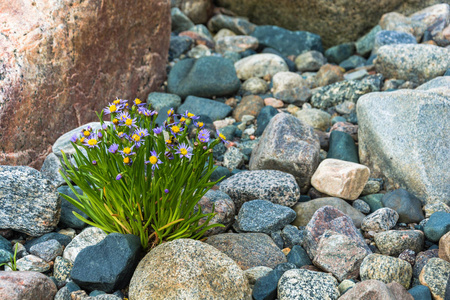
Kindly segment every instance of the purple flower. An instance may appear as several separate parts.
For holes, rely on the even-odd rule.
[[[187,146],[185,143],[181,143],[178,148],[178,152],[177,150],[176,154],[180,154],[180,158],[184,157],[188,157],[186,158],[190,159],[192,155],[192,148]]]
[[[100,140],[103,136],[102,132],[100,131],[99,130],[97,135]]]
[[[105,114],[117,113],[118,112],[122,109],[123,109],[123,106],[121,104],[109,103],[107,107],[104,110]]]
[[[136,105],[137,107],[141,107],[146,104],[144,103],[139,99],[137,98],[133,101],[134,105]]]
[[[122,179],[122,174],[118,174],[116,177],[116,180],[118,180]]]
[[[167,195],[169,193],[169,189],[165,189],[164,191]]]
[[[123,156],[130,156],[135,154],[137,153],[133,152],[132,151],[134,147],[134,145],[130,147],[124,147],[124,149],[119,151],[122,155]]]
[[[109,147],[108,151],[111,152],[109,153],[115,154],[117,151],[119,147],[119,145],[114,143]]]
[[[194,122],[194,125],[199,128],[202,128],[204,125],[204,123],[202,122]]]
[[[124,138],[129,139],[129,136],[127,134],[123,132],[119,132],[118,135],[119,138]]]
[[[204,143],[208,143],[210,139],[210,134],[209,130],[205,129],[202,130],[201,129],[198,135],[198,138],[200,142]]]
[[[199,116],[195,116],[195,114],[190,113],[186,110],[185,114],[183,116],[186,118],[193,119],[191,120],[196,120],[200,118]]]
[[[153,169],[158,168],[159,170],[159,166],[157,166],[163,162],[158,158],[158,153],[157,155],[156,151],[151,151],[150,154],[149,161],[145,161],[146,164],[150,163],[152,166],[152,170],[155,170]]]
[[[76,134],[75,134],[71,137],[70,141],[74,143],[76,143],[78,139],[78,135]]]
[[[96,165],[97,163],[96,159],[95,161],[94,159],[92,162],[93,165]]]
[[[176,125],[172,125],[174,126],[170,126],[170,129],[173,135],[176,136],[181,134],[184,130],[185,129]]]
[[[175,109],[171,108],[167,111],[167,114],[169,117],[174,116],[174,110]]]
[[[218,131],[220,130],[216,130],[217,137],[221,139],[221,141],[225,144],[229,144],[229,142],[227,141],[225,136]]]
[[[159,126],[161,127],[157,127],[153,129],[154,134],[161,134],[164,128],[163,126]]]
[[[174,157],[172,153],[173,152],[167,151],[166,150],[165,155],[169,160],[175,159],[174,158]]]
[[[98,141],[97,137],[96,137],[94,135],[90,136],[91,137],[85,139],[83,143],[83,144],[89,148],[99,147],[98,144],[101,141]]]

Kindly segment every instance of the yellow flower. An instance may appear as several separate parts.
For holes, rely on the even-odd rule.
[[[140,99],[136,98],[135,100],[135,104],[138,105],[142,103],[142,101]]]
[[[109,109],[109,110],[111,113],[117,111],[117,109],[116,104],[115,106],[114,104],[110,106]]]
[[[126,146],[123,150],[123,153],[127,154],[127,155],[131,153],[131,148],[127,147]]]
[[[158,158],[155,156],[151,156],[149,160],[152,165],[153,163],[153,165],[157,163],[158,162]]]
[[[128,118],[127,120],[126,118],[125,125],[127,126],[131,126],[133,122],[134,121],[130,118]]]
[[[133,134],[132,139],[136,141],[137,142],[141,141],[140,140],[140,136],[136,134]]]
[[[84,136],[87,137],[91,134],[90,133],[88,130],[85,130],[83,133]]]
[[[116,118],[112,120],[113,124],[116,125],[119,123],[119,120]]]
[[[130,162],[130,158],[128,157],[124,157],[123,161],[126,165],[127,164]]]
[[[180,132],[180,128],[179,127],[175,125],[176,126],[172,126],[171,129],[174,134],[176,134]]]

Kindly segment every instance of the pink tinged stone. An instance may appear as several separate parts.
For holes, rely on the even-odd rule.
[[[323,193],[348,200],[356,200],[361,193],[368,180],[370,173],[369,168],[363,165],[336,159],[326,159],[320,163],[320,164],[313,176],[312,175],[311,183],[317,190]]]
[[[403,286],[396,282],[386,284],[378,280],[365,280],[357,284],[338,299],[343,300],[365,299],[382,300],[414,300],[413,296],[410,294],[408,292]]]
[[[27,271],[23,272],[19,271],[12,271],[6,272],[0,271],[0,299],[25,299],[42,300],[53,299],[58,290],[50,278],[40,273]]]
[[[275,99],[276,98],[272,98],[268,97],[270,98],[265,98],[264,101],[265,106],[271,106],[275,108],[282,108],[284,105],[283,101]]]

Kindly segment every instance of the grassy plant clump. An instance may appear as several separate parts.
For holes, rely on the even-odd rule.
[[[128,101],[118,99],[110,103],[98,116],[103,127],[97,131],[87,127],[72,137],[71,142],[76,151],[72,160],[64,153],[61,174],[79,200],[60,194],[67,200],[87,215],[89,220],[74,212],[76,216],[87,224],[97,227],[108,233],[115,232],[139,235],[143,248],[149,249],[163,242],[181,238],[200,239],[207,230],[220,224],[209,224],[215,213],[203,213],[197,204],[200,199],[216,182],[208,181],[214,169],[212,154],[213,147],[221,142],[227,143],[224,136],[218,133],[216,139],[211,139],[209,130],[203,128],[203,123],[196,121],[200,118],[187,111],[183,114],[175,114],[172,108],[168,113],[168,119],[158,128],[155,123],[157,112],[149,109],[138,98],[129,105]],[[192,141],[188,141],[188,127],[191,123],[196,129],[196,138]],[[77,193],[73,186],[72,182],[82,190],[82,194]],[[103,120],[104,115],[110,115],[111,123]]]
[[[17,257],[18,243],[16,243],[15,246],[14,252],[13,256],[10,256],[10,262],[1,263],[0,266],[0,267],[5,265],[5,266],[9,267],[12,271],[17,271],[17,263],[16,265]]]

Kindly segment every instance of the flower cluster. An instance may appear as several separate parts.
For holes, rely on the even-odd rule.
[[[117,99],[109,103],[99,116],[101,128],[95,130],[91,127],[87,127],[70,138],[73,144],[86,149],[86,156],[77,148],[74,156],[77,166],[85,166],[81,169],[70,165],[64,154],[67,178],[64,176],[69,185],[72,180],[89,196],[78,198],[86,200],[74,205],[90,216],[92,222],[79,216],[83,221],[109,232],[133,233],[139,235],[144,248],[164,241],[182,237],[200,238],[204,231],[218,224],[209,225],[205,222],[198,226],[200,218],[211,219],[214,214],[205,214],[195,209],[198,201],[214,183],[209,182],[209,177],[214,169],[211,149],[220,142],[227,143],[226,138],[217,131],[215,140],[211,138],[211,132],[205,128],[198,116],[187,111],[178,115],[172,108],[167,112],[168,118],[161,124],[156,124],[158,113],[136,98],[131,104],[128,100]],[[196,132],[196,138],[189,141],[188,130],[193,127]],[[110,123],[103,120],[104,114],[110,116]]]

